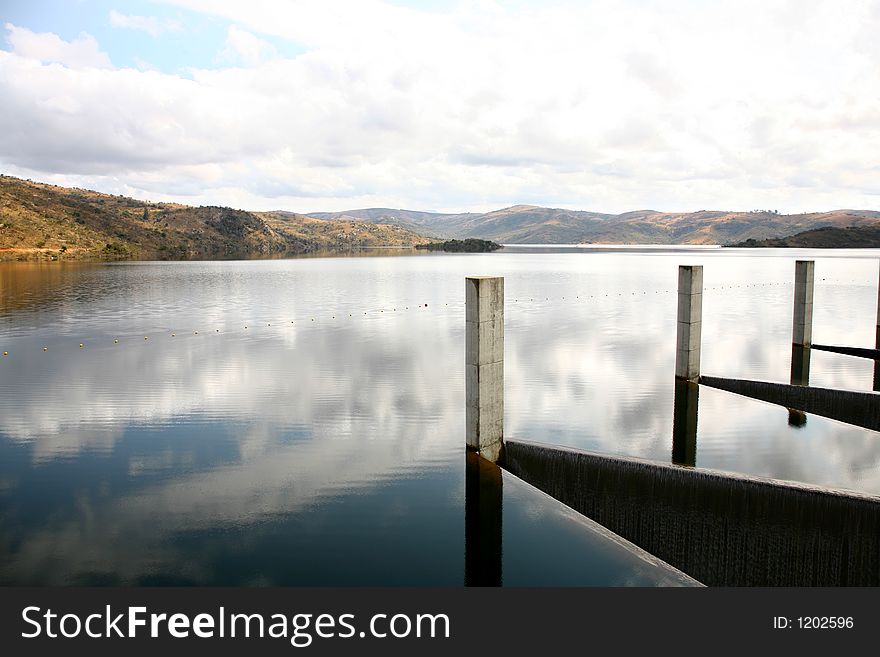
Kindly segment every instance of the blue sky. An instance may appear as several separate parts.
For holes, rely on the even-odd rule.
[[[85,32],[94,37],[109,56],[114,66],[139,68],[147,65],[165,73],[186,75],[188,70],[194,68],[220,68],[225,64],[216,57],[223,48],[231,21],[159,2],[140,0],[42,0],[33,2],[4,2],[0,11],[0,21],[27,28],[36,32],[52,32],[67,41],[72,41]],[[114,26],[112,18],[114,12],[118,15],[152,18],[159,30],[156,36],[142,29]],[[266,34],[263,38],[269,42],[284,56],[294,57],[304,51],[293,41]],[[0,42],[0,48],[9,50],[9,44]]]
[[[149,199],[307,212],[365,207],[396,207],[450,211],[481,211],[522,203],[610,212],[647,208],[673,211],[769,208],[787,212],[879,207],[880,179],[880,0],[849,0],[844,11],[833,0],[547,0],[437,0],[426,2],[395,0],[50,0],[0,3],[0,173]]]

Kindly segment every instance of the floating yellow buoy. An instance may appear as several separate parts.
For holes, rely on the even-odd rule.
[[[8,356],[8,352],[6,351],[4,351],[3,354],[3,356]]]
[[[176,337],[176,334],[174,333],[171,334],[172,337]]]
[[[146,336],[144,336],[144,340],[148,340],[148,337]]]
[[[48,348],[44,346],[43,349],[44,352],[47,352],[48,350]]]
[[[118,342],[118,339],[115,339],[114,342],[116,344],[118,344],[119,340]]]
[[[80,348],[83,348],[84,346],[83,342],[82,344],[81,342],[79,345]]]

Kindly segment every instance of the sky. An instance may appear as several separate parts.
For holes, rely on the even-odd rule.
[[[0,0],[0,173],[156,201],[222,205],[251,210],[336,211],[370,206],[453,212],[486,211],[520,203],[615,213],[641,209],[672,211],[771,209],[789,213],[848,208],[880,210],[880,0],[660,0],[538,1],[221,0]]]

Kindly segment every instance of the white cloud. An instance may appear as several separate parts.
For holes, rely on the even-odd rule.
[[[39,60],[43,62],[59,63],[71,68],[108,68],[112,66],[109,56],[100,50],[98,43],[91,35],[83,33],[75,40],[68,42],[52,33],[36,33],[25,28],[16,26],[10,23],[5,23],[6,39],[15,54],[21,57]]]
[[[151,36],[156,37],[166,30],[180,30],[181,26],[178,22],[171,20],[161,20],[155,17],[147,17],[135,15],[126,15],[119,12],[114,9],[110,13],[110,22],[113,27],[129,29],[133,29],[145,32]]]
[[[285,208],[307,211],[373,205],[457,210],[488,209],[521,201],[613,212],[646,207],[674,210],[768,207],[791,211],[876,206],[880,169],[875,154],[880,151],[880,52],[865,35],[880,31],[877,3],[852,2],[845,13],[834,2],[677,3],[673,8],[637,2],[570,3],[516,10],[494,3],[462,4],[447,12],[428,13],[372,1],[350,3],[181,0],[175,4],[231,21],[222,57],[232,68],[189,71],[186,77],[135,70],[68,70],[27,61],[23,50],[0,54],[0,119],[11,128],[0,135],[0,164],[37,176],[63,173],[73,182],[107,188],[120,176],[134,193],[260,209]],[[282,58],[259,34],[299,43],[305,52],[294,58]]]
[[[269,43],[242,29],[235,25],[231,25],[228,29],[223,49],[218,54],[218,61],[236,64],[241,63],[250,66],[255,66],[273,57],[276,53],[275,48]]]

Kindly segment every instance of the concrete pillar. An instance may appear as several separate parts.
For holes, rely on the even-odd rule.
[[[699,384],[694,382],[676,378],[674,392],[672,464],[694,467],[696,463],[697,433],[699,397]]]
[[[679,266],[678,293],[677,344],[675,374],[677,378],[692,381],[697,381],[700,375],[701,328],[702,306],[703,272],[702,266]]]
[[[796,260],[793,321],[793,331],[792,344],[807,347],[811,347],[812,335],[813,294],[814,282],[814,261],[804,261]]]
[[[794,385],[809,386],[811,352],[811,348],[794,344],[792,345],[791,368],[790,383]]]
[[[497,462],[503,457],[503,391],[504,375],[503,368],[504,346],[504,277],[466,277],[466,286],[466,441],[469,448],[479,452],[486,460]]]
[[[790,385],[809,386],[811,352],[811,348],[793,344],[792,347]],[[797,409],[789,408],[788,411],[789,416],[788,425],[799,428],[806,426],[807,422],[807,415],[802,411]]]
[[[875,348],[880,350],[880,283],[878,283],[878,297],[877,318],[877,322],[875,344]]]
[[[875,349],[880,349],[880,284],[878,284],[878,298],[877,321],[875,344]],[[880,391],[880,360],[875,359],[874,364],[873,391]]]

